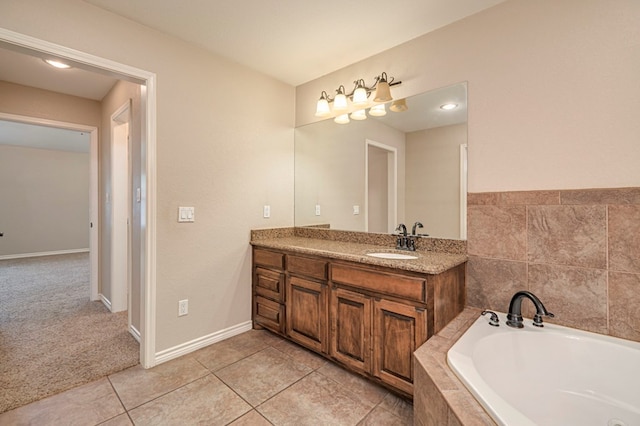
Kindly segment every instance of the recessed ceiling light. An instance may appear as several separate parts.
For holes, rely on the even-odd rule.
[[[452,103],[448,103],[440,106],[441,109],[446,110],[450,110],[454,109],[458,107],[458,104]]]
[[[48,64],[56,68],[61,69],[66,69],[71,68],[71,66],[60,61],[49,59],[45,59],[44,61]]]

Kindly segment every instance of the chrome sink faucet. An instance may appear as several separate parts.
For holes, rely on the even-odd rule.
[[[420,222],[415,222],[412,228],[412,236],[416,236],[417,227],[418,228],[423,228],[423,224]]]
[[[396,249],[401,250],[409,250],[408,243],[407,230],[406,226],[402,223],[400,223],[394,231],[398,232],[396,242]]]
[[[542,317],[547,316],[553,319],[554,315],[547,310],[538,297],[528,291],[517,291],[510,301],[506,324],[511,327],[518,328],[524,328],[521,308],[522,302],[524,298],[530,299],[536,309],[536,313],[533,319],[533,325],[537,327],[543,327],[543,322]]]

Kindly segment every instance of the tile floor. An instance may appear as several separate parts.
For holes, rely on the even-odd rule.
[[[194,424],[227,425],[409,425],[413,423],[412,405],[381,387],[350,373],[314,354],[267,331],[252,330],[148,370],[137,366],[85,385],[8,412],[0,414],[0,425],[190,425]]]

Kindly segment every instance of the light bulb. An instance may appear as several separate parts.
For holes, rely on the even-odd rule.
[[[364,109],[360,109],[362,110],[357,110],[351,113],[351,119],[356,120],[366,120],[367,118],[366,113]]]
[[[350,120],[348,114],[343,114],[338,116],[334,119],[334,121],[339,124],[346,124],[350,122]]]
[[[386,111],[385,106],[384,104],[379,104],[371,107],[369,111],[369,115],[377,117],[386,115]]]

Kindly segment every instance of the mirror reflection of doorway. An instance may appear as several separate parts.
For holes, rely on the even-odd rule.
[[[366,216],[365,225],[367,232],[386,233],[394,233],[397,217],[397,149],[371,140],[366,140],[366,155],[365,180],[366,184],[365,205],[365,212]]]

